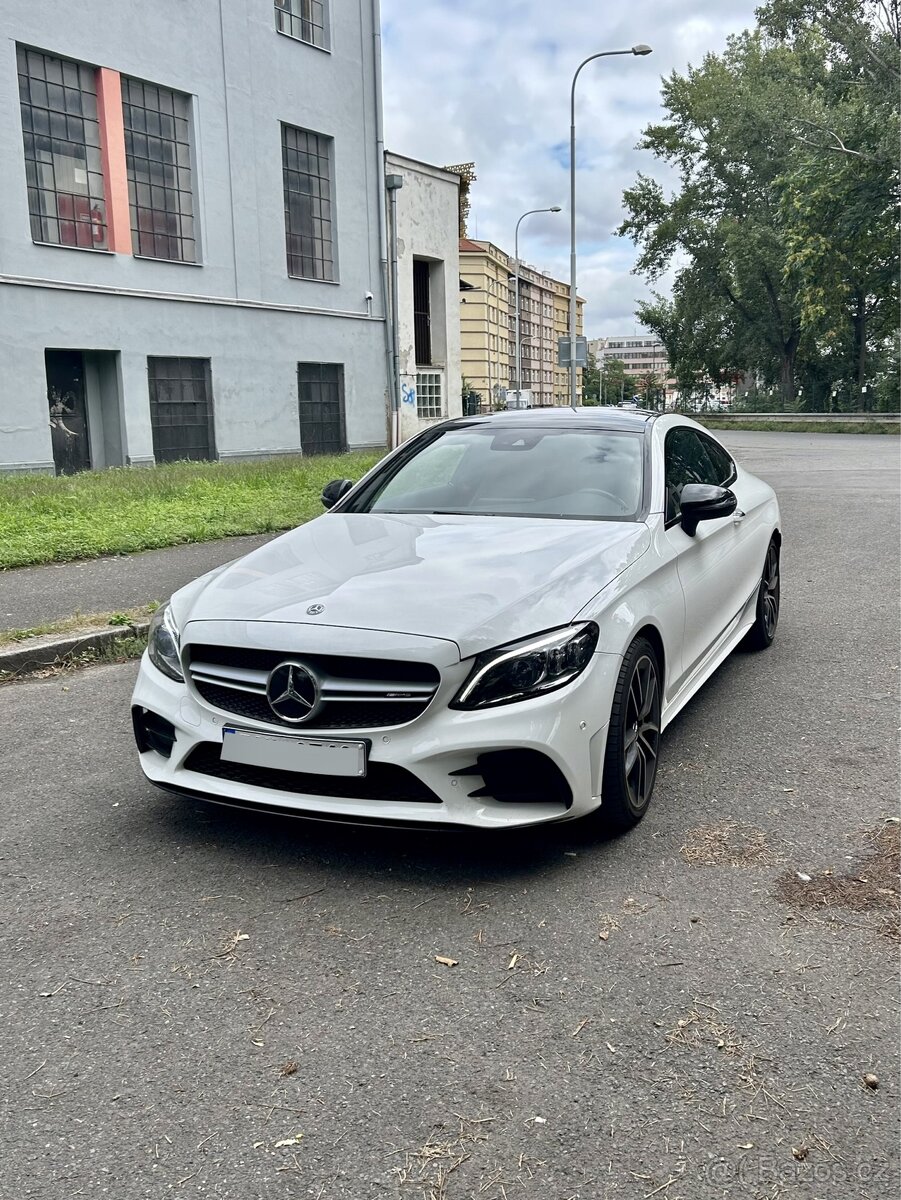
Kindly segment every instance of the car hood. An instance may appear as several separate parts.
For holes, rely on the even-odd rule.
[[[328,513],[280,537],[188,586],[173,598],[174,614],[182,627],[186,621],[267,621],[386,631],[455,641],[463,657],[568,622],[600,591],[648,548],[650,532],[640,523],[445,515]]]

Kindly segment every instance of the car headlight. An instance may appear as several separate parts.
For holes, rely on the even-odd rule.
[[[469,677],[449,707],[460,709],[473,709],[511,703],[538,696],[564,686],[580,674],[588,664],[597,644],[600,629],[593,621],[569,626],[489,651],[476,657]]]
[[[148,637],[148,654],[151,661],[160,671],[171,679],[181,682],[184,678],[180,662],[180,649],[179,632],[168,602],[155,612],[149,626]]]

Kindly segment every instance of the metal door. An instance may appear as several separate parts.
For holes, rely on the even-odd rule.
[[[298,392],[301,450],[306,455],[343,453],[346,449],[344,406],[344,374],[342,365],[325,363],[298,363]]]

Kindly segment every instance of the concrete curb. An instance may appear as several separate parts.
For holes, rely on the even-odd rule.
[[[146,637],[150,621],[142,621],[120,626],[71,632],[65,635],[49,634],[0,649],[0,677],[21,676],[48,666],[60,665],[85,652],[113,647],[119,641],[129,638]]]

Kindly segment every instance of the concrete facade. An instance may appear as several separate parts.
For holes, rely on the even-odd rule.
[[[459,175],[389,152],[386,156],[386,176],[401,175],[403,184],[395,193],[388,215],[396,214],[397,274],[398,373],[400,386],[399,441],[405,441],[430,424],[461,414],[459,250],[458,231]],[[414,263],[426,264],[428,280],[428,326],[431,337],[417,341],[414,293]]]
[[[209,359],[216,458],[301,452],[297,364],[337,364],[343,368],[343,440],[348,448],[385,444],[388,365],[383,297],[377,29],[374,3],[329,4],[329,48],[323,49],[277,31],[275,6],[266,0],[162,0],[140,9],[90,0],[7,0],[0,10],[0,268],[0,470],[55,470],[44,351],[82,351],[91,467],[154,462],[147,356]],[[197,263],[141,258],[118,238],[118,252],[36,243],[30,225],[17,76],[17,45],[184,93],[190,98],[190,129]],[[283,124],[320,134],[330,140],[335,282],[288,276],[281,133]]]

